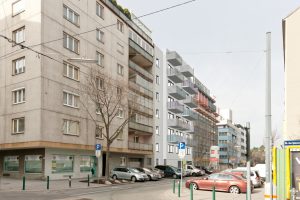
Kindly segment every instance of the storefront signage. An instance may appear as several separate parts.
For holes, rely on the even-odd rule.
[[[287,146],[296,146],[300,145],[300,140],[290,140],[288,141],[284,141],[284,145]]]

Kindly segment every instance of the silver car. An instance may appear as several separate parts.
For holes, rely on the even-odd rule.
[[[134,168],[141,172],[147,174],[147,175],[149,178],[149,180],[159,180],[157,179],[161,178],[160,174],[159,174],[155,172],[150,170],[151,169],[145,168]]]
[[[133,182],[138,181],[142,181],[149,180],[147,174],[139,172],[139,171],[133,168],[123,167],[118,167],[111,170],[111,176],[114,180],[118,179],[131,180]]]

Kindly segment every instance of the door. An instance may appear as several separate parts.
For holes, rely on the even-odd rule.
[[[295,188],[296,190],[296,199],[300,199],[300,149],[295,149],[295,151],[292,150],[291,153],[291,162],[292,170],[291,168],[292,176],[292,188]]]
[[[105,176],[106,162],[106,155],[107,154],[103,153],[102,164],[102,176]]]
[[[210,174],[212,175],[208,176],[206,180],[204,180],[200,181],[199,187],[201,188],[199,189],[203,189],[212,190],[213,186],[215,186],[217,180],[219,175],[217,174]]]
[[[218,181],[216,183],[216,190],[225,191],[227,191],[230,186],[230,180],[234,180],[233,179],[231,175],[223,174],[219,174],[218,179]]]

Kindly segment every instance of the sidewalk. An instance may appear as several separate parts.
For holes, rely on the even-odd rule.
[[[62,190],[71,189],[88,188],[104,187],[107,185],[102,184],[98,184],[90,183],[90,187],[88,187],[88,183],[86,182],[80,182],[84,180],[86,181],[86,179],[72,179],[71,186],[71,188],[70,189],[69,184],[68,180],[51,180],[50,178],[49,186],[49,190]],[[7,192],[8,191],[22,191],[23,183],[22,184],[22,179],[16,179],[4,177],[0,177],[0,192],[3,191]],[[46,180],[26,180],[25,185],[25,190],[28,191],[47,191],[47,184]]]

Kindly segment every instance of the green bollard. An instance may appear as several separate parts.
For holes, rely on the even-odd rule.
[[[175,194],[175,190],[176,184],[175,179],[173,182],[173,194]]]
[[[216,186],[213,186],[212,195],[212,199],[215,200],[216,200],[215,187]]]
[[[90,185],[90,177],[88,173],[88,188]]]
[[[25,176],[23,176],[23,181],[22,190],[25,190]]]
[[[49,176],[47,176],[47,190],[49,190]]]
[[[178,183],[178,197],[180,197],[180,180]]]
[[[193,184],[190,184],[190,200],[193,200]]]

